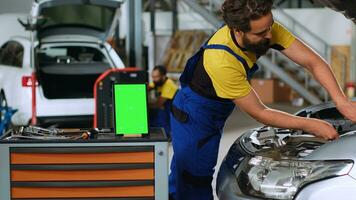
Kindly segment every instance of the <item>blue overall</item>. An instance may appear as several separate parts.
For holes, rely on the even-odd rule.
[[[214,170],[217,160],[219,145],[224,125],[226,120],[233,110],[235,105],[232,101],[221,101],[208,98],[202,96],[193,91],[188,85],[192,79],[195,68],[205,49],[219,49],[227,51],[231,54],[243,64],[247,74],[248,80],[258,68],[257,64],[250,69],[244,59],[232,51],[229,47],[222,45],[209,45],[205,44],[195,55],[188,60],[184,71],[180,78],[182,88],[176,95],[173,101],[171,119],[172,141],[174,153],[171,164],[171,172],[169,178],[169,188],[170,198],[176,200],[213,200],[213,193],[211,184],[213,179]]]

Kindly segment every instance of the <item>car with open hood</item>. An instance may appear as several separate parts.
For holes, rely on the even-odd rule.
[[[237,139],[230,148],[219,170],[217,181],[217,194],[220,200],[258,200],[262,199],[297,200],[317,200],[321,199],[326,200],[339,199],[348,200],[355,199],[356,193],[356,169],[354,165],[356,160],[356,124],[345,118],[340,114],[333,103],[325,103],[306,108],[296,113],[297,116],[322,119],[332,124],[336,129],[341,137],[338,140],[330,141],[318,138],[310,134],[300,131],[296,131],[285,129],[280,129],[267,126],[250,130],[246,132]]]
[[[32,120],[42,125],[69,122],[76,126],[88,126],[92,125],[94,110],[93,88],[96,80],[104,71],[114,68],[124,68],[124,63],[106,40],[113,35],[117,27],[119,15],[118,9],[123,1],[116,0],[36,0],[33,4],[28,22],[19,21],[32,33],[32,37],[14,36],[0,48],[0,101],[2,106],[9,106],[17,110],[12,119],[13,125],[26,125]]]

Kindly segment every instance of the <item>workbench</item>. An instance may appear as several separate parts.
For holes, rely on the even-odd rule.
[[[12,141],[0,140],[0,200],[36,199],[57,200],[79,200],[83,199],[90,200],[106,199],[111,200],[168,200],[168,141],[163,129],[151,128],[150,135],[140,138],[127,138],[113,134],[99,134],[96,139],[84,140],[18,140]]]

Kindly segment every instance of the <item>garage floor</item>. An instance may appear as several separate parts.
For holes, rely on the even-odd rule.
[[[216,171],[217,172],[222,161],[224,157],[229,149],[231,145],[236,139],[239,136],[247,130],[258,127],[262,125],[253,119],[245,113],[237,109],[236,108],[230,117],[229,117],[224,130],[224,134],[221,141],[220,146],[218,161]],[[269,107],[284,111],[292,114],[301,109],[303,108],[301,107],[296,107],[292,106],[289,104],[271,104],[273,105],[268,105]],[[170,156],[170,161],[172,157],[172,147],[170,144],[169,148]],[[216,174],[215,172],[213,184],[214,191],[215,193],[215,182]],[[214,198],[217,200],[217,197]]]

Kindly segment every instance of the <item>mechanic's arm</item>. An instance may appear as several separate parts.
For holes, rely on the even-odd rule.
[[[330,66],[316,53],[310,48],[299,40],[295,38],[295,40],[290,47],[281,52],[298,64],[304,67],[310,71],[318,82],[326,89],[335,103],[338,110],[347,118],[356,123],[356,102],[351,102],[346,96],[338,84]]]
[[[241,109],[247,113],[252,117],[258,121],[264,124],[275,127],[293,129],[297,130],[299,129],[325,139],[334,139],[338,138],[338,134],[334,128],[330,124],[326,122],[321,120],[301,117],[296,116],[280,111],[269,108],[264,105],[259,98],[252,88],[250,92],[247,96],[233,100],[234,103]]]
[[[164,107],[164,105],[167,100],[167,99],[161,96],[154,102],[150,103],[149,104],[149,108],[156,109],[163,109]]]
[[[149,83],[147,89],[149,92],[153,90],[155,88],[150,84]]]

